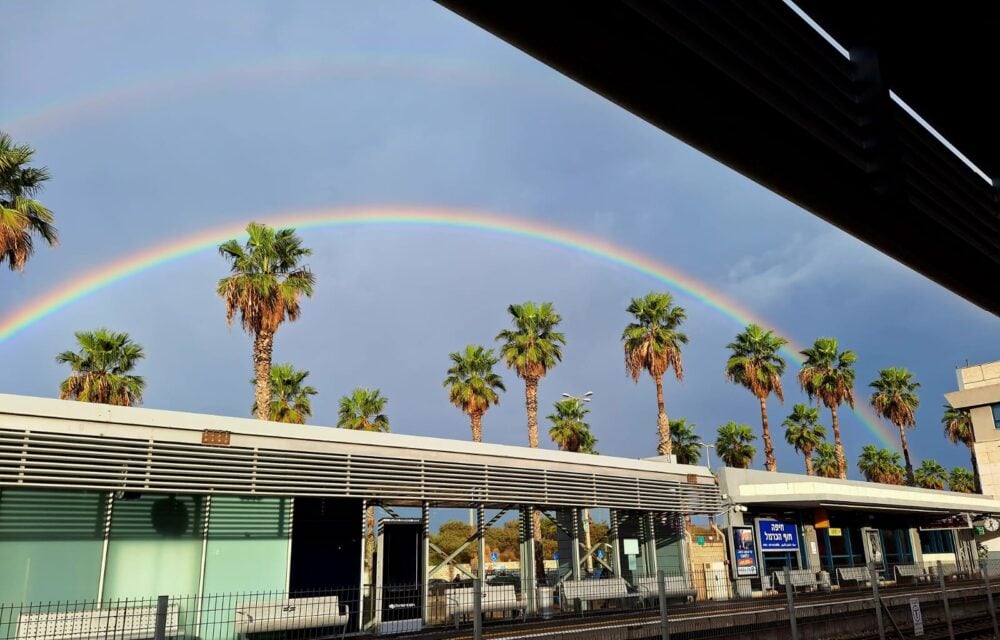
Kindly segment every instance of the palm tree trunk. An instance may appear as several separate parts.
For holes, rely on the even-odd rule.
[[[974,486],[976,493],[982,493],[982,489],[979,472],[978,464],[974,448],[974,442],[969,442],[968,444],[971,456],[971,464],[974,476]]]
[[[258,420],[268,420],[271,395],[271,388],[270,383],[272,359],[273,341],[274,333],[265,331],[261,331],[255,335],[253,351],[253,360],[255,375],[255,400],[257,409],[256,416]]]
[[[376,536],[375,527],[375,506],[369,506],[366,511],[366,532],[364,565],[365,574],[370,581],[369,584],[375,585],[375,577],[373,574],[373,563],[375,551]]]
[[[804,451],[805,463],[806,472],[807,476],[815,476],[812,457],[812,451],[810,450]]]
[[[777,471],[777,467],[776,460],[774,456],[773,444],[769,428],[766,404],[767,400],[766,396],[759,399],[762,419],[762,432],[764,444],[765,458],[765,468],[769,471]]]
[[[657,423],[659,439],[658,450],[658,455],[670,455],[672,452],[672,446],[669,423],[665,409],[662,375],[655,378],[658,408],[658,416]]]
[[[525,378],[526,407],[528,423],[528,431],[529,447],[534,448],[539,447],[538,434],[537,411],[537,392],[538,378]],[[545,578],[541,525],[541,513],[537,510],[533,510],[534,539],[536,574],[536,578]]]
[[[831,412],[832,426],[834,435],[836,455],[838,468],[838,475],[840,479],[847,479],[847,465],[840,434],[840,430],[838,414],[836,405],[830,407]]]
[[[539,446],[538,433],[537,410],[537,394],[538,378],[525,378],[526,402],[526,406],[528,425],[528,431],[529,447],[536,448]]]
[[[909,452],[908,445],[905,433],[905,427],[902,425],[897,425],[899,429],[901,438],[901,442],[904,456],[907,480],[907,486],[915,486],[914,474]]]
[[[471,421],[472,437],[473,441],[478,443],[482,442],[482,420],[483,414],[480,412],[476,412],[471,415]]]

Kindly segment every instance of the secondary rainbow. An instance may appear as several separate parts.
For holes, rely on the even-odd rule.
[[[366,207],[350,209],[326,209],[265,215],[254,219],[277,227],[314,228],[384,226],[462,229],[530,240],[591,256],[647,276],[689,296],[742,326],[752,322],[769,328],[774,326],[720,292],[678,270],[641,253],[580,232],[536,221],[505,215],[438,208],[428,209],[405,207]],[[93,293],[163,264],[206,250],[214,250],[223,240],[245,236],[246,221],[211,228],[148,248],[109,263],[70,280],[28,302],[0,320],[0,344],[6,342],[23,330]],[[854,412],[858,418],[884,446],[895,446],[895,435],[868,410],[860,406]],[[800,345],[791,340],[783,352],[793,361],[801,364]]]

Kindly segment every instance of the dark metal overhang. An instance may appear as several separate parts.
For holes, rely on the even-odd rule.
[[[926,53],[907,66],[905,46],[883,52],[889,39],[849,38],[850,60],[835,49],[783,2],[720,2],[713,0],[606,0],[602,2],[437,0],[442,4],[630,111],[996,315],[1000,309],[1000,190],[968,167],[888,96],[897,79],[900,94],[957,144],[991,176],[998,176],[997,101],[991,91],[998,57],[997,8],[978,3],[892,4],[871,11],[869,2],[807,3],[807,8],[827,7],[825,19],[845,25],[874,22],[892,25],[893,18],[918,13],[929,26],[939,16],[939,30],[907,42],[926,42]],[[953,50],[954,59],[938,69],[937,78],[966,77],[962,61],[970,55],[991,73],[977,79],[981,92],[948,93],[954,85],[934,85],[934,78],[922,77],[920,63],[967,39],[973,43]]]

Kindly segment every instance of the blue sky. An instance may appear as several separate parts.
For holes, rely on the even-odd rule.
[[[23,274],[0,273],[0,315],[106,261],[207,227],[305,208],[392,204],[487,210],[576,229],[647,254],[729,295],[801,344],[830,334],[858,353],[859,401],[867,400],[867,384],[883,366],[908,366],[922,384],[918,427],[909,434],[914,460],[933,457],[949,466],[968,463],[967,451],[944,442],[939,424],[943,394],[955,388],[955,366],[1000,358],[1000,321],[615,106],[431,2],[24,3],[0,1],[2,22],[19,26],[0,41],[0,127],[33,146],[53,177],[43,199],[57,213],[62,245],[40,250]],[[393,431],[467,439],[469,425],[441,388],[450,353],[470,342],[492,344],[510,302],[550,299],[565,319],[566,358],[540,385],[542,416],[562,392],[594,391],[591,419],[602,453],[640,458],[655,453],[655,394],[650,379],[634,384],[625,376],[619,339],[629,298],[662,287],[648,278],[597,260],[531,242],[455,230],[384,228],[304,231],[318,285],[299,322],[280,329],[274,358],[311,370],[316,424],[334,424],[337,399],[355,386],[378,386],[388,398]],[[53,397],[64,374],[53,355],[72,346],[72,331],[104,326],[129,332],[147,348],[145,406],[243,416],[250,414],[250,340],[237,327],[228,329],[214,287],[227,265],[208,252],[157,269],[92,295],[0,345],[0,391]],[[706,440],[728,419],[759,427],[758,405],[749,393],[724,381],[725,346],[741,327],[683,294],[677,299],[688,310],[685,382],[667,381],[667,414],[693,420]],[[526,443],[522,383],[505,370],[508,393],[484,421],[487,442]],[[850,464],[872,437],[853,416],[844,416],[844,435]],[[771,401],[772,424],[778,424],[801,396],[789,371],[785,406]],[[778,438],[779,469],[801,472],[802,460]]]

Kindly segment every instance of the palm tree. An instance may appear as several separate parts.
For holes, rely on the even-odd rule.
[[[699,463],[702,452],[702,441],[694,432],[696,425],[688,422],[685,418],[670,420],[670,433],[672,453],[676,456],[678,463],[695,465]]]
[[[103,327],[91,332],[79,331],[74,334],[80,348],[79,352],[65,351],[56,356],[56,363],[71,365],[72,374],[60,384],[60,398],[120,406],[133,406],[141,403],[145,382],[142,377],[131,373],[138,361],[145,357],[142,345],[134,342],[128,334],[110,331]]]
[[[501,376],[494,372],[493,368],[499,360],[492,350],[478,345],[467,345],[464,352],[454,352],[449,355],[453,365],[448,371],[443,385],[449,388],[449,400],[470,417],[473,442],[482,442],[482,418],[491,405],[498,404],[500,399],[497,391],[505,391]]]
[[[812,465],[815,473],[818,477],[835,478],[840,478],[839,464],[835,447],[832,443],[828,443],[824,442],[815,447]]]
[[[715,446],[717,453],[727,466],[744,469],[748,469],[756,452],[756,448],[749,443],[757,439],[749,426],[730,421],[718,428]]]
[[[633,298],[626,311],[633,315],[635,321],[628,324],[622,335],[624,346],[626,371],[637,384],[643,369],[653,378],[656,388],[658,411],[657,425],[659,438],[657,451],[659,455],[671,455],[670,423],[665,410],[663,387],[663,376],[672,367],[678,380],[683,381],[683,366],[680,346],[688,343],[688,337],[677,330],[687,316],[683,307],[673,305],[672,298],[668,293],[651,292],[643,298]]]
[[[590,431],[590,425],[583,420],[589,412],[581,398],[569,397],[554,404],[555,413],[551,414],[546,418],[553,424],[549,431],[550,438],[562,451],[597,454],[595,447],[597,440]],[[590,514],[590,509],[583,509],[584,546],[588,551],[591,547]],[[593,566],[592,558],[589,554],[586,559],[586,569],[591,572]]]
[[[296,424],[305,424],[307,418],[311,417],[311,402],[308,396],[315,395],[319,392],[311,386],[303,386],[304,379],[309,376],[309,371],[298,371],[289,363],[274,365],[271,370],[271,399],[268,415],[269,421]],[[251,414],[258,414],[256,402],[251,409]],[[257,381],[251,380],[251,384],[255,385]]]
[[[355,388],[349,396],[342,397],[339,402],[337,427],[353,430],[375,432],[390,432],[389,418],[383,413],[387,400],[378,389],[360,388]]]
[[[552,424],[549,433],[551,439],[562,451],[596,454],[595,447],[597,440],[590,431],[590,425],[583,419],[590,412],[582,401],[576,398],[568,398],[554,403],[554,413],[546,417]]]
[[[242,328],[254,336],[253,359],[256,384],[255,401],[258,419],[267,421],[270,405],[272,352],[274,335],[282,322],[297,320],[300,314],[300,300],[302,296],[312,297],[315,279],[311,271],[299,263],[312,252],[303,246],[294,229],[274,229],[266,225],[252,222],[246,227],[249,238],[244,247],[235,238],[220,245],[219,252],[231,262],[231,275],[218,281],[217,292],[225,301],[227,322],[231,323],[239,311]]]
[[[538,305],[529,301],[522,304],[513,304],[508,307],[514,329],[501,330],[495,339],[501,341],[500,354],[508,368],[513,368],[518,376],[525,381],[525,401],[527,417],[529,447],[538,448],[537,393],[538,383],[562,358],[561,346],[566,344],[564,335],[555,330],[562,319],[549,301]],[[535,569],[537,577],[545,575],[542,547],[541,512],[535,509],[533,516]]]
[[[921,467],[916,470],[915,475],[917,486],[929,489],[935,489],[939,490],[943,489],[948,476],[948,471],[933,459],[922,461]]]
[[[527,413],[529,447],[538,448],[537,395],[538,382],[562,359],[561,345],[565,345],[565,336],[555,330],[561,319],[550,302],[545,302],[539,305],[529,301],[522,304],[512,304],[507,308],[513,323],[513,329],[502,330],[495,339],[501,341],[500,354],[508,367],[514,369],[517,375],[525,381],[525,401]]]
[[[955,467],[948,476],[948,482],[950,491],[965,493],[974,493],[974,485],[973,474],[967,469],[960,467]]]
[[[793,406],[793,411],[783,423],[786,428],[785,436],[786,442],[794,447],[795,451],[804,454],[807,475],[814,476],[814,472],[812,454],[814,449],[823,442],[826,436],[825,428],[819,424],[819,410],[802,403],[798,403]]]
[[[343,396],[339,402],[337,427],[347,429],[372,432],[390,432],[389,418],[383,413],[387,400],[378,389],[360,388],[355,388],[349,396]],[[364,558],[365,574],[369,575],[373,567],[375,544],[375,506],[369,506],[366,511],[366,529]]]
[[[898,427],[905,461],[907,484],[912,486],[915,481],[904,427],[915,427],[915,412],[920,403],[916,391],[920,384],[912,380],[912,374],[904,368],[888,368],[879,371],[879,379],[868,385],[875,389],[870,399],[871,405],[879,415],[887,419]]]
[[[898,485],[903,484],[904,469],[899,465],[900,454],[884,448],[878,448],[874,445],[865,445],[859,458],[858,468],[867,480],[881,483]]]
[[[976,454],[974,448],[975,441],[973,428],[970,413],[965,409],[955,409],[948,405],[944,405],[944,413],[942,419],[946,437],[954,444],[963,443],[969,448],[974,479],[974,486],[977,493],[982,491]]]
[[[839,405],[845,402],[853,409],[854,405],[854,395],[853,391],[855,376],[853,366],[857,360],[856,354],[849,350],[838,353],[838,344],[835,338],[821,338],[816,340],[812,348],[800,352],[806,358],[798,375],[799,383],[810,399],[818,399],[830,410],[838,465],[838,475],[842,480],[847,478],[847,464],[842,444],[838,414]]]
[[[772,441],[769,429],[766,403],[769,395],[773,393],[783,402],[783,392],[781,377],[785,369],[785,360],[778,355],[778,351],[787,344],[787,340],[755,324],[751,324],[726,347],[732,351],[726,365],[726,376],[731,382],[742,385],[749,390],[758,398],[760,405],[765,456],[765,466],[768,471],[777,471],[777,466]]]
[[[27,144],[17,145],[7,133],[0,132],[0,264],[6,260],[10,270],[23,270],[24,265],[33,253],[35,237],[39,237],[51,246],[57,244],[58,236],[54,225],[54,217],[48,209],[34,198],[50,177],[47,168],[29,166],[35,150]]]

